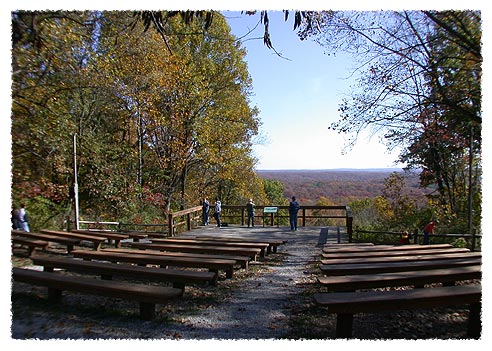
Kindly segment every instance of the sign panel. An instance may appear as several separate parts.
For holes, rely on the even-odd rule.
[[[265,207],[263,211],[263,213],[277,213],[278,209],[277,207]]]

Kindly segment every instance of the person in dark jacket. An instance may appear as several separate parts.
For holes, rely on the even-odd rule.
[[[207,198],[205,198],[203,199],[202,208],[202,222],[204,226],[208,225],[209,223],[209,216],[210,204]]]
[[[298,202],[297,201],[295,196],[293,196],[292,199],[289,204],[289,214],[290,226],[292,231],[297,231],[298,211],[300,207]]]
[[[253,228],[254,226],[254,222],[255,208],[255,204],[254,204],[252,199],[250,199],[246,206],[248,219],[247,217],[247,223],[248,227],[250,227],[250,223]]]

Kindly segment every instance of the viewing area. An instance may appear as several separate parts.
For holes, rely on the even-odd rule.
[[[481,252],[444,243],[427,245],[399,243],[398,234],[388,233],[394,244],[378,244],[370,242],[353,243],[350,210],[344,207],[319,208],[305,209],[304,218],[299,216],[299,223],[311,224],[333,219],[349,226],[306,226],[293,234],[287,225],[276,226],[284,220],[280,210],[264,228],[261,210],[257,218],[259,225],[254,228],[247,228],[243,222],[243,210],[239,207],[224,207],[228,210],[223,217],[227,227],[199,226],[201,208],[194,208],[170,215],[170,235],[140,231],[130,232],[110,231],[106,228],[95,228],[66,231],[42,230],[38,234],[12,230],[12,246],[25,248],[34,268],[13,268],[13,281],[47,287],[49,301],[60,303],[63,291],[104,296],[138,302],[140,317],[148,320],[155,318],[158,304],[168,304],[174,299],[187,296],[187,289],[220,286],[221,282],[234,277],[237,271],[253,271],[251,265],[262,265],[292,240],[301,240],[304,232],[319,240],[312,248],[318,259],[317,273],[312,283],[317,292],[313,294],[313,301],[328,315],[336,315],[336,338],[352,338],[355,319],[361,313],[453,307],[469,310],[467,337],[478,338],[481,334]],[[305,257],[305,265],[312,263],[312,257]],[[273,258],[277,265],[280,255]]]
[[[480,318],[481,308],[481,253],[468,250],[454,248],[450,245],[400,245],[396,246],[357,244],[330,244],[323,247],[319,267],[324,276],[318,278],[321,291],[313,296],[316,303],[325,308],[327,313],[337,315],[336,338],[352,338],[352,332],[354,315],[360,313],[377,313],[390,310],[415,309],[468,305],[469,311],[468,337],[479,338],[481,333],[481,322]],[[395,287],[407,287],[404,289],[388,289]]]

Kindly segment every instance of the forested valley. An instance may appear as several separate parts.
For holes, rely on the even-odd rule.
[[[394,171],[402,175],[403,170],[386,169],[368,170],[362,169],[340,170],[258,170],[257,173],[261,178],[280,181],[283,186],[284,197],[287,198],[294,196],[303,204],[308,205],[314,205],[324,199],[334,205],[346,205],[353,201],[368,198],[373,199],[383,194],[386,178],[390,177]],[[425,190],[419,187],[419,174],[415,172],[405,174],[403,191],[409,196],[417,201],[421,204],[425,203],[426,199],[425,194],[431,192],[431,190]]]

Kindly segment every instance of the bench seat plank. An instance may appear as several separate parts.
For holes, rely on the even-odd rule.
[[[145,249],[151,249],[164,251],[185,252],[208,254],[226,254],[244,256],[249,256],[254,262],[258,254],[260,254],[261,250],[253,248],[233,247],[214,246],[179,244],[180,243],[170,244],[139,243],[133,243],[132,247],[136,248]]]
[[[34,265],[43,266],[45,271],[52,271],[56,268],[85,273],[97,274],[106,279],[110,279],[115,275],[161,281],[167,281],[172,282],[174,287],[184,289],[185,284],[209,283],[215,285],[217,281],[217,274],[213,272],[183,270],[141,266],[137,266],[128,264],[117,264],[106,262],[89,261],[70,257],[55,257],[44,255],[36,255],[31,257],[32,261]]]
[[[40,229],[41,233],[49,234],[49,235],[67,238],[79,239],[81,241],[89,241],[93,243],[94,247],[95,250],[99,250],[101,246],[101,243],[107,240],[109,240],[105,237],[97,236],[93,235],[76,233],[61,231],[50,230],[44,229]]]
[[[84,230],[80,230],[74,229],[70,231],[73,233],[92,235],[99,236],[106,238],[108,240],[108,244],[113,239],[115,243],[115,247],[118,248],[121,246],[121,241],[124,240],[129,239],[129,235],[125,234],[106,231]]]
[[[445,260],[448,259],[471,258],[481,258],[481,252],[466,252],[464,253],[448,253],[428,255],[420,255],[422,254],[414,255],[388,256],[381,256],[361,258],[347,258],[329,259],[325,258],[321,260],[321,263],[326,265],[335,264],[357,264],[380,263],[400,262],[419,261]]]
[[[389,257],[399,256],[420,255],[432,255],[436,254],[457,253],[470,253],[470,250],[465,248],[447,248],[445,249],[419,250],[408,250],[402,251],[398,250],[386,251],[378,251],[374,252],[370,251],[366,251],[346,253],[323,253],[322,257],[327,259],[332,258],[336,259],[339,258],[356,258]]]
[[[200,240],[202,239],[207,240],[223,241],[232,242],[253,242],[268,243],[269,245],[267,252],[268,254],[272,253],[276,253],[279,246],[285,244],[287,240],[278,239],[270,238],[272,239],[264,238],[250,238],[242,237],[236,236],[238,237],[222,236],[213,236],[206,235],[202,236],[196,236],[195,239]]]
[[[11,238],[12,244],[17,244],[23,246],[27,246],[28,250],[29,257],[36,248],[46,249],[49,244],[49,242],[42,240],[25,237],[19,236],[12,236]]]
[[[61,245],[67,245],[67,252],[71,252],[73,250],[74,246],[80,243],[80,239],[69,238],[50,235],[41,233],[29,232],[20,231],[16,230],[12,230],[12,235],[15,235],[30,238],[48,241],[49,242],[57,243]]]
[[[149,254],[165,256],[178,257],[206,258],[213,259],[220,259],[233,260],[244,269],[248,269],[251,258],[248,256],[221,255],[201,254],[196,253],[174,252],[170,252],[162,251],[147,249],[115,249],[109,248],[107,249],[103,249],[100,251],[107,252],[115,252],[131,254]]]
[[[342,275],[365,274],[386,273],[403,271],[422,270],[446,268],[474,265],[481,264],[481,258],[477,257],[471,257],[469,258],[448,259],[442,260],[425,260],[402,262],[388,262],[364,264],[321,264],[320,268],[324,275]]]
[[[193,244],[209,246],[241,247],[250,248],[260,248],[260,256],[263,257],[265,256],[267,248],[269,247],[269,243],[245,242],[232,242],[216,240],[209,240],[189,238],[169,238],[167,239],[151,239],[151,242],[159,244],[164,243],[178,243]]]
[[[352,336],[353,315],[357,313],[371,313],[383,311],[441,307],[445,306],[460,305],[470,305],[470,310],[468,332],[469,337],[479,338],[481,333],[481,324],[480,320],[481,304],[481,284],[469,285],[419,289],[402,290],[351,292],[319,293],[314,295],[314,299],[317,303],[326,307],[328,313],[337,314],[337,319],[336,336],[339,338],[348,338]]]
[[[92,251],[84,250],[74,250],[72,253],[74,257],[88,259],[102,260],[112,262],[122,262],[139,264],[144,265],[153,264],[162,266],[175,266],[182,267],[205,268],[215,272],[222,270],[226,272],[226,278],[232,278],[236,261],[232,260],[185,257],[176,257],[147,254],[142,254],[132,253],[130,254],[114,252]]]
[[[19,268],[12,268],[12,276],[15,281],[20,282],[48,287],[48,298],[53,301],[59,300],[63,290],[73,291],[79,293],[85,293],[137,301],[140,303],[140,314],[143,319],[152,319],[155,315],[155,304],[160,303],[165,303],[182,295],[182,290],[169,287],[155,286],[143,284],[134,284],[125,282],[102,280],[77,276],[70,276],[56,273],[39,271]]]
[[[337,246],[339,244],[328,244],[323,246],[323,252],[329,253],[354,252],[369,251],[367,252],[386,251],[398,251],[419,250],[423,250],[446,249],[453,248],[453,246],[449,244],[441,244],[421,245],[417,244],[407,245],[382,245],[360,246],[345,246],[341,247]]]
[[[353,291],[363,289],[412,285],[421,286],[425,284],[438,283],[443,283],[447,284],[465,280],[481,279],[481,265],[451,268],[430,270],[387,273],[354,275],[334,276],[318,277],[318,282],[329,291]]]

